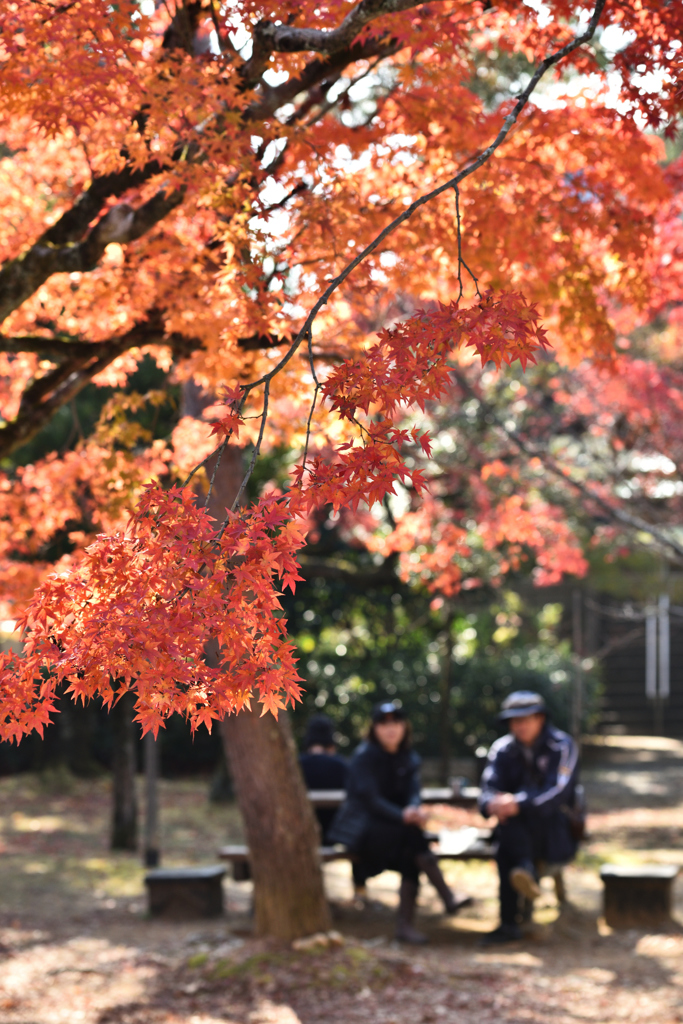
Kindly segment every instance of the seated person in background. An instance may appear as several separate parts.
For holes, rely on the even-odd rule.
[[[312,717],[309,721],[304,741],[304,752],[299,759],[307,790],[346,790],[348,769],[348,761],[337,754],[332,721],[325,715],[321,714]],[[336,813],[336,807],[328,808],[320,807],[315,810],[316,816],[320,825],[323,844],[327,842],[327,833]]]
[[[536,871],[538,861],[557,864],[566,863],[575,856],[577,843],[572,834],[567,809],[573,807],[578,773],[578,752],[572,737],[548,723],[545,702],[539,694],[529,691],[515,691],[503,701],[499,718],[509,723],[510,732],[492,745],[481,781],[480,811],[486,816],[494,816],[499,820],[494,834],[498,845],[497,859],[500,881],[500,926],[484,938],[485,945],[519,940],[519,894],[531,901],[540,894]]]
[[[419,756],[411,749],[411,730],[403,711],[388,701],[375,707],[368,739],[358,747],[350,763],[346,801],[339,810],[329,833],[332,842],[341,843],[360,858],[353,873],[356,884],[385,870],[393,870],[401,873],[400,899],[396,935],[399,942],[422,943],[427,939],[413,927],[420,871],[424,871],[437,890],[448,913],[454,913],[470,900],[458,900],[446,883],[423,830],[428,815],[420,803]]]

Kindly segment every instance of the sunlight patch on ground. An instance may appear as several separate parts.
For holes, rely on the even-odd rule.
[[[248,1019],[251,1024],[302,1024],[299,1017],[288,1005],[278,1005],[268,1000],[263,1000],[259,1005],[256,1010],[250,1013]]]
[[[533,967],[543,967],[544,961],[539,957],[525,951],[508,952],[496,951],[495,952],[475,954],[472,959],[477,963],[488,964],[497,964],[510,966]]]
[[[50,866],[44,861],[35,861],[33,860],[25,862],[22,866],[22,870],[24,874],[48,874],[50,870]]]
[[[11,816],[10,820],[12,830],[16,832],[38,832],[51,833],[67,828],[65,819],[61,816],[51,815],[45,815],[37,817],[31,817],[21,812],[14,812]]]

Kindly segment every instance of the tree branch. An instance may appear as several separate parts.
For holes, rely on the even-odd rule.
[[[99,213],[108,199],[138,187],[164,170],[157,161],[150,161],[140,169],[126,167],[121,171],[95,178],[69,209],[22,255],[6,263],[0,270],[0,323],[24,302],[54,273],[89,272],[96,268],[107,244],[114,242],[125,244],[143,235],[183,201],[183,190],[161,191],[136,211],[126,204],[114,207],[88,232],[89,226]],[[371,39],[362,45],[348,46],[365,24],[381,15],[417,6],[416,0],[362,0],[337,29],[330,32],[300,29],[263,22],[256,26],[255,35],[267,48],[261,74],[267,65],[268,55],[274,51],[293,52],[305,38],[312,44],[302,48],[330,54],[338,53],[336,59],[312,61],[298,77],[275,89],[262,85],[266,91],[265,98],[247,108],[242,115],[246,122],[268,116],[291,97],[314,86],[322,79],[341,70],[349,63],[369,57],[395,52],[398,43]],[[255,52],[244,68],[254,68]],[[303,33],[295,46],[293,33]],[[184,149],[180,145],[176,155],[180,156]],[[172,45],[165,40],[165,49]]]
[[[328,30],[298,28],[291,25],[275,24],[269,21],[261,21],[254,27],[252,55],[241,70],[245,84],[255,84],[260,78],[267,66],[270,55],[275,52],[290,53],[308,51],[330,55],[349,48],[364,26],[386,14],[396,13],[419,6],[425,0],[363,0],[351,10],[336,29]]]
[[[505,119],[503,125],[489,146],[452,178],[419,197],[394,219],[362,250],[344,268],[328,285],[311,309],[299,331],[287,351],[273,369],[245,387],[245,398],[250,391],[272,379],[287,365],[310,332],[317,317],[334,293],[363,261],[380,246],[382,242],[419,209],[445,192],[453,189],[487,163],[493,154],[504,142],[530,98],[536,86],[548,70],[569,54],[593,37],[607,0],[597,0],[593,14],[585,31],[542,61],[537,67],[527,86],[520,95],[512,111]]]
[[[352,568],[350,562],[327,561],[302,554],[300,561],[301,572],[306,580],[318,578],[336,581],[342,581],[353,588],[363,591],[374,586],[396,585],[398,581],[396,570],[398,558],[393,552],[379,567],[369,570]]]
[[[57,360],[68,359],[78,356],[93,358],[108,351],[111,341],[93,342],[65,335],[48,336],[28,335],[4,336],[0,334],[0,352],[12,353],[29,352]],[[135,327],[139,335],[138,345],[168,345],[178,357],[187,356],[203,345],[199,339],[175,333],[166,334],[158,311],[148,314],[148,319]],[[237,346],[244,351],[261,351],[292,343],[289,336],[280,337],[274,334],[256,334],[236,339]],[[339,359],[339,353],[331,353],[330,358]],[[321,352],[316,355],[322,359],[326,354]]]
[[[169,191],[161,191],[136,210],[124,203],[113,207],[80,242],[70,241],[78,229],[79,217],[64,217],[63,231],[56,230],[60,222],[43,235],[26,253],[4,265],[0,271],[0,323],[31,296],[52,274],[62,272],[88,272],[95,268],[108,244],[112,242],[127,243],[140,237],[183,201],[184,190]],[[65,241],[56,242],[52,239],[64,237]],[[85,217],[85,206],[81,211]]]
[[[62,342],[52,340],[52,353],[64,358],[60,365],[34,381],[23,394],[18,414],[12,422],[0,426],[0,458],[5,457],[18,447],[28,442],[45,426],[60,407],[74,398],[94,377],[125,352],[132,348],[152,344],[166,344],[183,355],[188,355],[192,348],[200,348],[201,342],[197,339],[189,339],[179,334],[165,335],[161,313],[157,310],[151,310],[147,320],[137,325],[125,334],[111,338],[103,342],[91,343],[82,341]],[[37,346],[24,349],[18,346],[24,339],[0,339],[0,351],[37,351]],[[31,343],[39,343],[50,346],[50,339],[30,338]],[[7,340],[18,343],[15,349],[6,348],[4,344]]]
[[[380,38],[375,38],[356,44],[322,59],[317,58],[308,63],[297,77],[293,77],[278,86],[262,87],[262,97],[247,107],[243,115],[246,120],[259,120],[269,117],[283,105],[294,100],[296,96],[315,88],[323,81],[334,82],[348,65],[364,60],[391,56],[399,50],[400,44],[393,38],[386,35]]]

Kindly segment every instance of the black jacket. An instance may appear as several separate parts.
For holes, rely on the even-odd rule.
[[[481,781],[480,810],[485,816],[489,815],[488,805],[494,795],[503,792],[515,794],[522,817],[543,827],[544,822],[551,835],[552,859],[558,861],[568,860],[575,854],[576,843],[571,837],[568,819],[563,809],[574,807],[578,774],[578,753],[576,745],[569,735],[547,723],[533,748],[525,748],[510,734],[499,739],[492,745]]]
[[[329,841],[343,844],[352,850],[358,846],[372,818],[382,818],[401,823],[403,809],[408,805],[420,805],[420,758],[413,750],[404,750],[391,755],[377,743],[368,740],[356,750],[349,765],[347,784],[347,799],[341,807],[328,833]]]

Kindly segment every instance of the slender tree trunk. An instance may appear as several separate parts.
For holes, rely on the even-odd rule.
[[[286,940],[329,929],[330,921],[318,851],[319,831],[305,789],[287,715],[281,713],[278,721],[269,714],[261,716],[258,709],[225,718],[221,731],[250,850],[254,888],[256,933]],[[209,511],[216,520],[222,521],[238,490],[243,472],[241,451],[229,446],[224,453],[215,479]],[[193,385],[186,385],[184,392],[184,414],[198,416],[214,399]],[[216,650],[207,650],[207,660],[216,659]],[[210,479],[215,465],[211,462],[206,467]]]
[[[439,740],[440,754],[439,777],[442,786],[448,786],[451,772],[451,755],[452,719],[450,702],[452,681],[451,676],[452,661],[451,654],[450,629],[446,634],[445,651],[441,667],[441,674],[439,690],[440,694]]]
[[[137,727],[133,722],[134,708],[134,695],[129,692],[123,695],[111,711],[114,741],[112,769],[113,773],[113,815],[111,841],[111,849],[137,850],[138,822],[136,791],[136,751]]]
[[[157,867],[160,862],[159,829],[159,809],[158,786],[159,764],[159,745],[152,732],[145,734],[144,741],[145,796],[144,864],[148,867]]]

